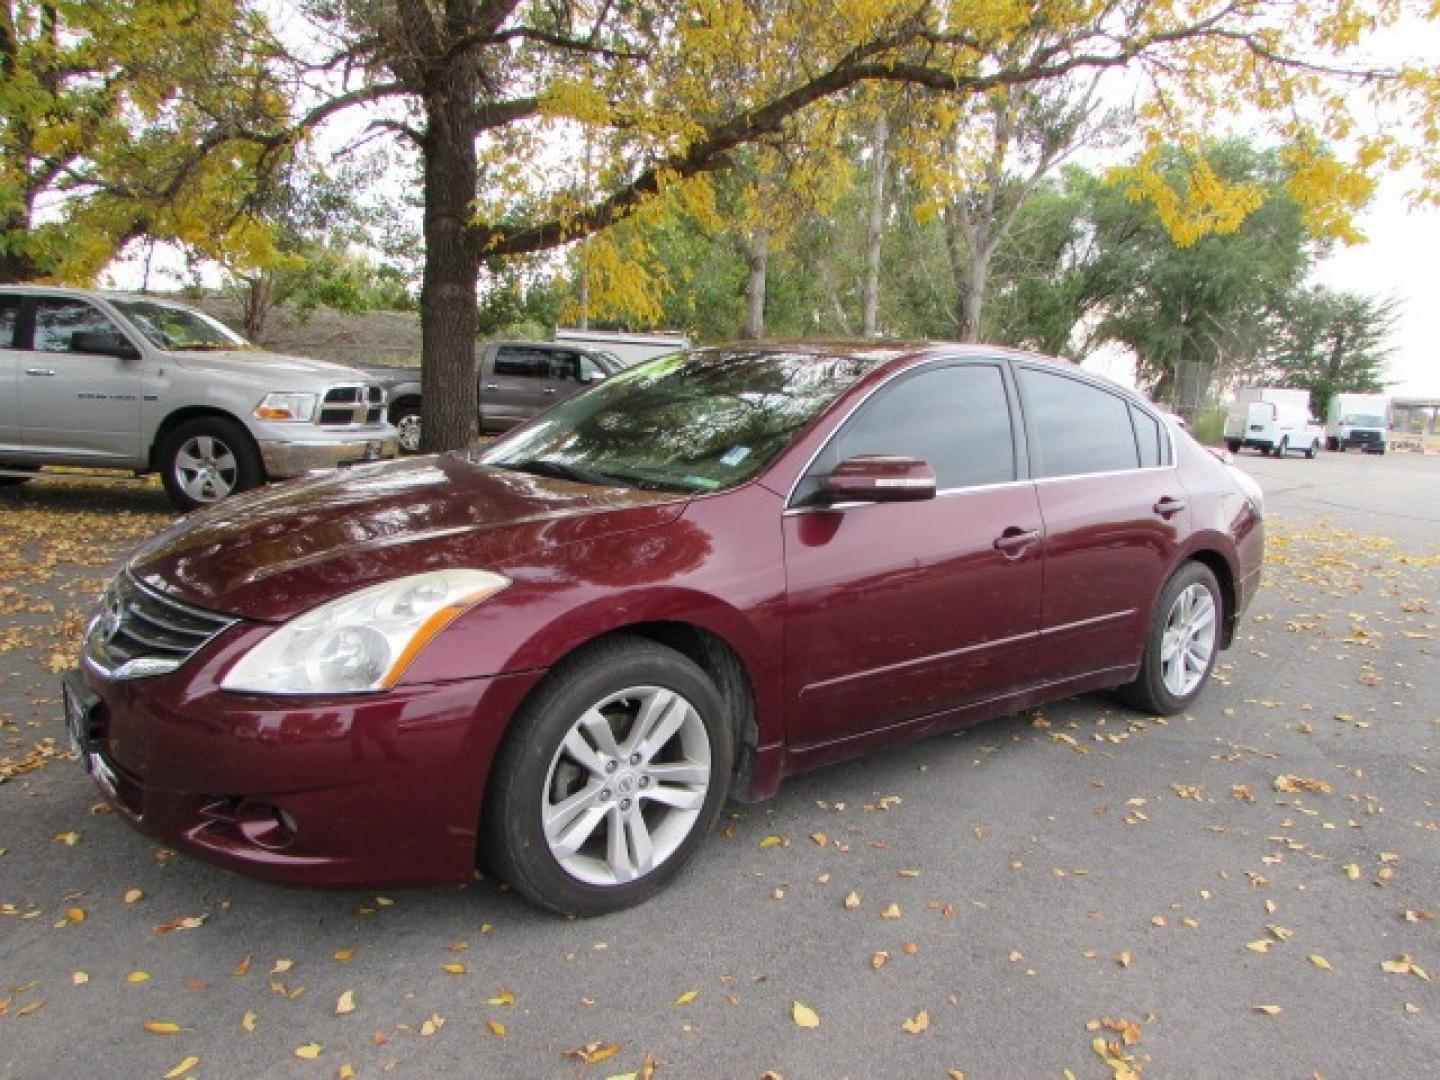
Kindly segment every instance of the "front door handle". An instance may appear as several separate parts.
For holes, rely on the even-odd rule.
[[[30,376],[36,376],[51,377],[57,375],[54,369],[35,367],[25,368],[25,373]]]
[[[1026,549],[1040,539],[1040,534],[1038,530],[1032,529],[1027,530],[1013,526],[1006,529],[993,543],[994,548],[1007,559],[1017,559],[1023,555]]]
[[[492,383],[486,383],[483,388],[488,391],[494,391],[499,389],[498,384]]]
[[[557,388],[552,387],[543,389],[543,394],[548,395],[554,395],[558,392]]]
[[[1187,504],[1185,500],[1166,496],[1153,505],[1153,512],[1165,519],[1184,510]]]

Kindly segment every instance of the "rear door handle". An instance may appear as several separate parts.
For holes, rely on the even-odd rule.
[[[498,384],[492,383],[488,383],[484,385],[484,389],[491,391],[498,390],[499,388]]]
[[[1166,496],[1160,499],[1152,508],[1157,515],[1167,518],[1184,510],[1187,504],[1185,500]]]
[[[994,548],[1007,559],[1016,559],[1023,555],[1025,550],[1040,539],[1040,532],[1034,529],[1026,530],[1013,526],[1006,529],[993,543]]]
[[[558,392],[557,388],[552,387],[543,389],[543,394],[548,395],[554,395]]]
[[[32,376],[43,376],[48,377],[55,376],[56,373],[54,369],[35,367],[31,367],[24,370],[26,374]]]

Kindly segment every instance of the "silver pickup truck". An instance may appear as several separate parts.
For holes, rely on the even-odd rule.
[[[621,363],[611,355],[560,343],[516,341],[478,343],[475,353],[479,398],[479,427],[482,433],[503,430],[523,422],[543,410],[580,392],[591,384],[623,369]],[[384,386],[389,403],[389,418],[399,431],[401,450],[411,454],[420,449],[421,375],[419,368],[365,366],[361,370]]]
[[[63,288],[0,286],[0,485],[20,483],[48,465],[159,472],[169,497],[187,510],[271,480],[397,455],[397,432],[386,420],[384,388],[358,370],[329,363],[263,352],[202,312],[151,297]]]

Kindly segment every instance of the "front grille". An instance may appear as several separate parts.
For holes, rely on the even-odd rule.
[[[325,426],[348,426],[380,423],[384,415],[385,391],[379,384],[337,386],[327,391],[322,402],[318,423]]]
[[[157,674],[179,667],[213,638],[236,622],[234,618],[192,607],[164,596],[140,583],[127,571],[122,571],[106,590],[97,613],[87,628],[85,643],[85,657],[104,674],[127,678],[126,666],[138,661],[155,662],[150,664],[138,664],[136,674]]]

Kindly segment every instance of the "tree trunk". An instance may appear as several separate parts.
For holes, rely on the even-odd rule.
[[[438,76],[426,96],[427,122],[421,148],[425,203],[423,224],[425,251],[421,296],[422,366],[422,450],[436,452],[461,448],[473,442],[477,436],[479,399],[475,367],[475,343],[478,314],[479,260],[470,230],[471,206],[477,186],[477,161],[471,116],[477,88],[473,66],[456,62]]]
[[[747,286],[747,305],[745,322],[740,337],[746,340],[760,340],[764,335],[764,317],[767,282],[769,238],[767,230],[760,226],[751,236],[746,257],[749,272]]]
[[[865,276],[862,288],[862,334],[868,338],[877,337],[880,263],[884,218],[888,141],[888,119],[883,111],[876,122],[872,167],[871,193],[865,262]]]
[[[243,304],[244,334],[249,340],[258,344],[261,339],[272,304],[273,290],[273,275],[268,271],[261,271],[247,280]]]
[[[988,278],[989,252],[983,249],[970,253],[970,265],[967,280],[968,288],[961,294],[961,318],[960,335],[962,342],[975,343],[981,341],[981,325],[984,296]]]

